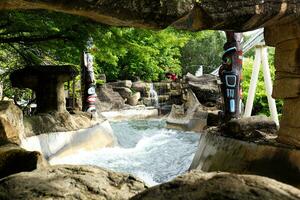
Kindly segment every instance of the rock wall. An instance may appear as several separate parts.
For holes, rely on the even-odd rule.
[[[140,81],[133,82],[129,80],[122,80],[124,81],[110,82],[100,88],[98,94],[100,102],[98,107],[102,111],[119,110],[126,109],[130,106],[144,105],[148,107],[155,106],[155,97],[150,93],[151,84],[153,84],[153,87],[157,94],[157,99],[159,104],[160,110],[162,110],[163,114],[170,111],[171,104],[182,104],[182,84],[179,82],[163,81],[159,82],[151,83]],[[113,105],[109,107],[105,107],[104,103]],[[104,87],[107,90],[103,90]]]
[[[282,1],[282,0],[263,1],[257,0],[242,0],[238,1],[226,0],[203,0],[199,1],[185,0],[154,0],[150,1],[144,0],[121,0],[117,1],[113,0],[105,0],[93,1],[79,0],[75,1],[69,0],[60,1],[54,0],[2,0],[0,3],[0,9],[42,9],[53,10],[77,15],[84,16],[105,24],[121,26],[133,26],[147,28],[164,28],[172,24],[178,28],[184,29],[195,30],[211,29],[245,31],[264,26],[267,24],[276,23],[281,20],[289,20],[293,17],[297,17],[297,10],[299,13],[299,5],[297,1],[291,0]]]
[[[251,174],[260,175],[273,178],[280,181],[299,187],[300,187],[300,150],[292,149],[288,147],[275,145],[270,142],[268,143],[260,143],[248,142],[224,137],[212,134],[201,134],[201,136],[197,151],[190,169],[198,169],[207,172],[219,171],[243,174]]]
[[[299,20],[295,20],[291,23],[287,23],[283,20],[281,23],[274,25],[265,27],[265,37],[267,45],[274,46],[276,47],[275,58],[276,75],[275,80],[273,94],[275,98],[284,100],[284,105],[282,118],[280,123],[280,127],[278,141],[295,146],[300,147],[300,55],[299,57],[300,49],[300,25]]]
[[[13,174],[26,171],[30,171],[47,166],[47,163],[39,152],[33,151],[35,152],[30,152],[23,149],[17,145],[15,144],[7,143],[3,143],[3,141],[0,141],[0,178],[2,178],[10,175]]]
[[[96,93],[98,97],[96,101],[96,105],[97,111],[100,116],[101,112],[106,111],[120,109],[124,108],[125,104],[125,101],[118,92],[115,92],[112,87],[113,86],[108,86],[105,85],[101,86],[96,89]]]
[[[176,200],[229,200],[278,200],[296,200],[300,198],[300,191],[295,188],[268,178],[258,176],[246,175],[239,175],[219,172],[205,173],[195,170],[187,174],[180,176],[169,182],[151,188],[131,198],[131,200],[165,200],[169,199]]]
[[[182,129],[180,130],[190,131],[201,132],[206,128],[207,124],[208,113],[207,112],[203,110],[203,107],[199,102],[194,93],[190,90],[189,90],[186,95],[186,103],[182,105],[173,105],[172,108],[171,113],[168,115],[167,120],[167,127],[169,128]]]
[[[15,143],[20,144],[21,139],[25,137],[24,134],[24,126],[22,122],[23,120],[23,114],[21,110],[11,101],[1,101],[0,104],[0,137],[1,141],[7,141]]]
[[[199,77],[194,76],[191,74],[187,74],[184,78],[181,89],[182,95],[182,100],[183,104],[178,105],[173,105],[170,113],[167,119],[167,127],[189,131],[202,132],[206,129],[211,126],[217,126],[219,123],[219,109],[221,106],[220,100],[221,96],[218,84],[217,82],[218,78],[212,75],[206,75]]]
[[[32,116],[25,116],[24,118],[25,136],[28,137],[38,135],[45,133],[58,132],[63,132],[74,131],[82,129],[91,127],[98,123],[99,121],[103,121],[105,119],[101,116],[94,118],[89,113],[81,112],[76,112],[72,114],[68,112],[54,112],[52,113],[39,114]]]
[[[147,186],[140,180],[128,174],[118,173],[92,166],[74,166],[64,165],[62,166],[55,166],[43,169],[36,170],[30,173],[21,173],[4,178],[0,180],[0,199],[7,199],[21,200],[28,199],[33,200],[48,199],[58,199],[105,200],[127,200],[131,197],[147,188]]]

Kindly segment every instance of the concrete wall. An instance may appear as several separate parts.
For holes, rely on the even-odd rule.
[[[81,150],[93,150],[98,148],[107,147],[113,146],[117,144],[117,140],[114,138],[113,131],[108,121],[106,120],[102,122],[97,124],[90,128],[82,129],[78,131],[62,132],[51,133],[43,134],[26,138],[21,141],[21,147],[27,150],[32,151],[38,151],[42,153],[46,159],[50,159],[54,157],[60,156],[64,156],[69,154],[73,154]]]
[[[246,142],[224,137],[207,134],[202,134],[200,140],[199,145],[190,169],[199,169],[205,171],[205,172],[220,171],[245,174],[253,174],[265,176],[299,187],[300,187],[300,150],[272,145],[258,144]]]

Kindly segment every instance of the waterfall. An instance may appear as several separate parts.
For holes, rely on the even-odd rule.
[[[151,102],[153,98],[154,102],[154,105],[157,109],[159,107],[159,103],[158,94],[154,87],[154,84],[152,83],[150,83],[150,92]]]

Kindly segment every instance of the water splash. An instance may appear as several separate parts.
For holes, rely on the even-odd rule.
[[[155,185],[159,183],[165,182],[187,171],[191,163],[197,148],[199,138],[198,134],[165,129],[165,122],[158,120],[151,120],[147,121],[133,121],[112,123],[112,127],[119,142],[119,147],[99,149],[91,152],[83,151],[78,154],[62,158],[54,158],[49,162],[52,164],[89,164],[107,168],[116,171],[133,174],[142,179],[149,185]]]
[[[157,109],[159,106],[159,100],[157,91],[156,91],[153,83],[150,83],[150,96],[152,100],[153,98],[154,102],[154,105]]]

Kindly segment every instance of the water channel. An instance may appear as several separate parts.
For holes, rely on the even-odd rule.
[[[142,179],[149,185],[155,185],[159,183],[165,182],[187,171],[192,161],[194,155],[196,151],[199,139],[199,135],[195,133],[172,130],[165,128],[165,121],[161,120],[148,120],[146,121],[131,121],[115,122],[111,123],[115,135],[118,141],[119,145],[113,148],[107,148],[86,152],[81,152],[78,154],[54,160],[50,164],[86,164],[95,165],[113,170],[115,171],[133,174]]]

